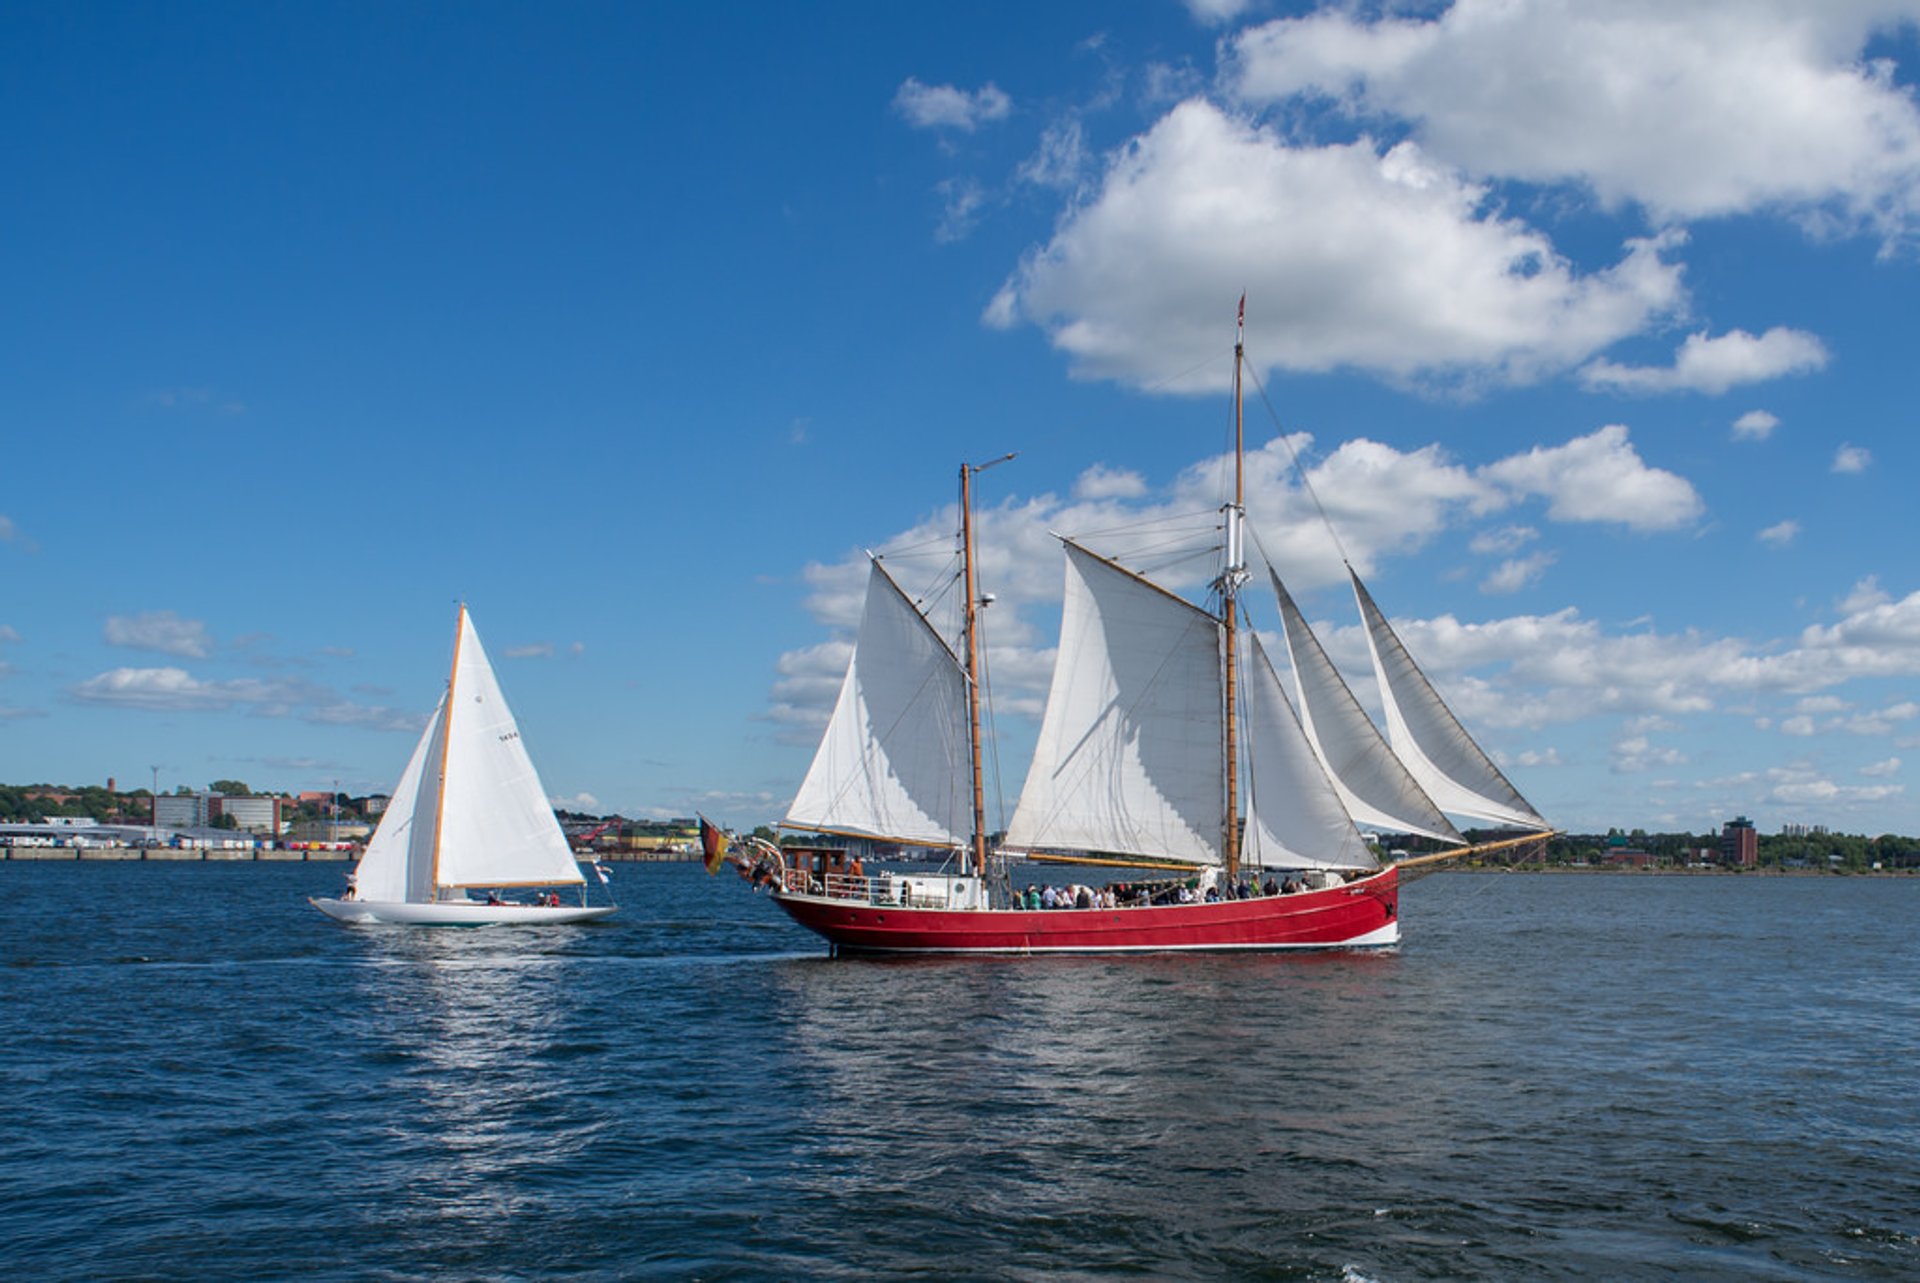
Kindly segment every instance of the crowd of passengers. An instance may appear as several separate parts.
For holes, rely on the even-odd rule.
[[[1270,875],[1262,883],[1243,878],[1224,887],[1212,884],[1202,894],[1193,884],[1184,882],[1118,883],[1099,888],[1077,885],[1062,887],[1028,885],[1024,891],[1015,893],[1015,908],[1033,910],[1137,907],[1214,902],[1298,893],[1308,888],[1302,880],[1290,876],[1282,883]]]

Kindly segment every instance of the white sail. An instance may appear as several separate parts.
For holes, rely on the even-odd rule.
[[[1349,571],[1366,627],[1393,749],[1433,801],[1446,812],[1505,825],[1544,830],[1551,826],[1531,807],[1459,723],[1410,656],[1358,578]]]
[[[446,700],[446,737],[435,883],[439,887],[551,885],[584,881],[466,610],[462,608],[454,668]]]
[[[1348,811],[1357,823],[1459,843],[1465,840],[1394,754],[1338,672],[1277,575],[1270,570],[1271,583],[1281,609],[1284,639],[1293,671],[1301,725]]]
[[[1374,868],[1378,864],[1350,818],[1333,779],[1326,772],[1280,688],[1279,681],[1256,634],[1248,632],[1249,657],[1242,663],[1249,787],[1244,862],[1250,866],[1270,868]]]
[[[950,649],[876,560],[872,565],[860,630],[835,708],[807,774],[783,822],[785,826],[872,836],[930,846],[957,846],[966,843],[972,828],[965,675]]]
[[[1029,773],[1007,833],[1007,847],[1128,854],[1218,864],[1224,824],[1223,713],[1219,622],[1210,615],[1067,541],[1066,582],[1060,641],[1049,698]]]
[[[393,902],[430,900],[433,896],[433,844],[439,798],[439,764],[443,758],[444,693],[391,795],[390,801],[354,873],[355,894],[363,900]],[[429,760],[434,764],[430,772],[424,766]]]

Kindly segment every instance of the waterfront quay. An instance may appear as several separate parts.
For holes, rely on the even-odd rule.
[[[0,861],[46,861],[283,862],[324,861],[342,862],[357,860],[362,852],[357,849],[322,849],[300,850],[257,848],[229,849],[190,847],[115,845],[57,846],[0,846]],[[699,857],[679,852],[637,852],[579,854],[581,861],[596,859],[602,863],[676,863],[697,862]]]
[[[358,853],[351,850],[297,850],[256,848],[226,849],[199,847],[91,845],[83,846],[0,846],[0,859],[11,861],[181,861],[262,862],[346,861],[358,858]]]

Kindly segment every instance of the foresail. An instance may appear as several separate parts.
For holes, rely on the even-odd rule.
[[[455,664],[447,698],[445,770],[437,866],[440,886],[549,885],[584,881],[521,737],[520,733],[470,619],[463,608]]]
[[[1399,833],[1413,833],[1457,844],[1465,840],[1396,756],[1341,677],[1281,581],[1270,569],[1271,583],[1281,609],[1283,636],[1291,663],[1299,705],[1299,719],[1310,743],[1355,822]]]
[[[445,698],[444,693],[391,794],[387,808],[355,869],[354,886],[358,899],[388,902],[423,902],[432,899],[432,844],[439,797],[439,778]]]
[[[1348,814],[1332,778],[1326,772],[1280,688],[1279,681],[1256,634],[1249,631],[1249,660],[1243,665],[1249,765],[1245,863],[1268,868],[1373,868],[1378,864]]]
[[[965,675],[949,648],[876,560],[872,565],[860,630],[839,697],[812,763],[783,822],[786,826],[865,835],[929,846],[958,846],[968,839],[972,825]]]
[[[1219,864],[1224,808],[1220,625],[1212,616],[1068,541],[1060,642],[1049,697],[1030,770],[1005,840],[1010,849],[1100,852]]]
[[[1394,751],[1436,804],[1446,812],[1504,825],[1542,829],[1551,827],[1526,801],[1456,719],[1410,656],[1357,576],[1349,571],[1364,620]]]

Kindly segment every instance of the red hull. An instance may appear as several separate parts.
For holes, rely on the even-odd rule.
[[[860,900],[780,892],[775,899],[796,922],[826,938],[837,950],[898,953],[993,953],[1277,950],[1390,945],[1398,941],[1398,869],[1388,868],[1367,878],[1335,888],[1245,900],[1154,907],[1048,910],[949,910],[866,903]]]

